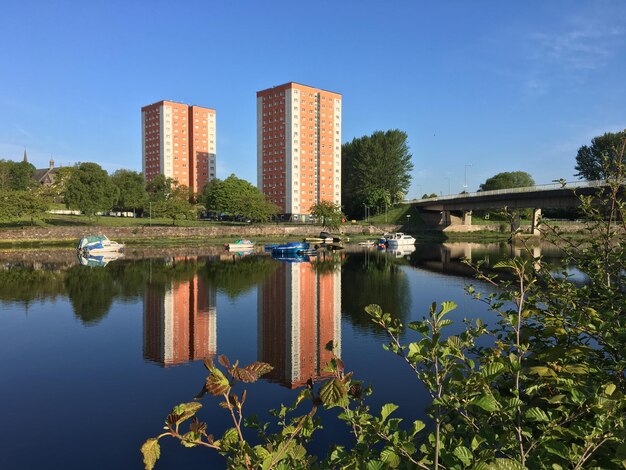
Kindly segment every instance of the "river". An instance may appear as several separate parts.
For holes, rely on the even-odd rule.
[[[80,260],[72,250],[0,252],[0,403],[4,404],[0,452],[0,469],[48,468],[143,468],[139,450],[144,440],[160,433],[167,413],[178,403],[189,401],[200,391],[207,373],[201,358],[224,355],[243,364],[258,360],[273,364],[273,372],[248,388],[247,410],[266,418],[268,409],[293,400],[297,390],[310,378],[317,381],[325,376],[324,366],[331,356],[325,345],[331,343],[347,368],[375,390],[369,402],[375,411],[388,401],[400,405],[399,415],[410,420],[422,417],[428,396],[399,358],[381,348],[387,337],[370,322],[363,308],[372,302],[406,322],[424,317],[431,302],[454,301],[459,306],[449,317],[456,322],[450,332],[461,331],[463,318],[492,320],[484,305],[464,293],[467,283],[487,292],[490,288],[472,279],[472,270],[460,259],[485,260],[488,265],[518,252],[508,244],[422,244],[406,252],[387,253],[355,246],[335,254],[298,262],[277,261],[261,250],[245,257],[224,252],[219,248],[129,249],[122,258],[107,260]],[[223,467],[223,459],[206,449],[187,449],[165,438],[157,468]],[[219,436],[228,422],[228,414],[207,396],[200,416],[209,422],[209,431]],[[324,455],[329,445],[347,435],[328,412],[329,425],[320,433],[313,450]],[[557,259],[557,252],[538,246],[533,254]]]

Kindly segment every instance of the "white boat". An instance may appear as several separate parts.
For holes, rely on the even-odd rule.
[[[90,236],[81,238],[78,243],[77,248],[79,252],[93,254],[97,254],[111,252],[122,252],[124,249],[124,244],[114,241],[109,240],[105,235],[98,235],[96,236]]]
[[[402,233],[398,232],[387,236],[386,238],[388,247],[393,248],[400,246],[414,245],[416,242],[415,238],[409,235]]]
[[[239,239],[233,243],[225,244],[225,248],[231,251],[246,251],[254,249],[254,242],[246,239]]]

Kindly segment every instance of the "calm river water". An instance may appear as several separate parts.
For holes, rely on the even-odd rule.
[[[422,416],[427,396],[400,359],[381,348],[386,336],[375,328],[364,313],[364,306],[374,302],[405,321],[423,318],[431,302],[451,300],[460,305],[451,317],[461,328],[462,318],[490,318],[483,304],[469,298],[463,291],[468,282],[487,290],[471,278],[471,270],[459,261],[462,257],[493,262],[512,254],[510,245],[453,243],[441,245],[417,245],[412,253],[387,253],[354,247],[332,256],[300,262],[277,261],[262,251],[244,257],[225,253],[218,248],[134,249],[102,266],[84,266],[71,250],[0,252],[0,402],[3,406],[0,440],[0,469],[61,468],[143,468],[139,449],[144,440],[160,433],[166,415],[176,404],[192,400],[202,387],[206,373],[201,358],[223,354],[244,364],[257,360],[271,363],[275,367],[265,380],[248,386],[247,410],[265,417],[268,409],[292,401],[298,388],[310,378],[324,377],[323,366],[330,357],[324,346],[331,340],[349,370],[375,388],[370,403],[375,410],[388,401],[400,405],[400,415],[411,420]],[[221,468],[222,458],[205,449],[187,449],[165,438],[157,468]],[[209,431],[220,436],[229,419],[212,397],[204,397],[201,415],[209,424]],[[314,450],[322,454],[345,433],[333,425],[332,417],[329,425],[319,433]]]

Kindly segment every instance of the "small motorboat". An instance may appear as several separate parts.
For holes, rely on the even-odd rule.
[[[416,239],[409,235],[402,233],[398,232],[390,235],[386,237],[387,243],[388,248],[396,248],[400,246],[414,245],[416,243]]]
[[[90,236],[81,238],[78,243],[77,248],[78,251],[83,253],[95,255],[96,254],[111,252],[123,252],[125,244],[110,240],[104,235],[98,235],[96,236]]]
[[[254,247],[254,242],[246,239],[239,239],[232,243],[228,243],[224,245],[227,250],[232,251],[243,251],[252,250]]]

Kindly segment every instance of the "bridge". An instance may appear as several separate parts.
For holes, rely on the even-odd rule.
[[[533,212],[531,226],[531,234],[539,234],[538,227],[542,209],[576,207],[580,204],[579,195],[595,195],[601,187],[606,186],[606,181],[601,180],[593,181],[561,182],[550,184],[506,189],[457,194],[427,199],[417,199],[404,201],[404,203],[413,205],[423,214],[440,214],[437,225],[443,225],[447,226],[453,224],[451,214],[461,216],[463,225],[471,225],[472,210],[501,209],[505,207],[512,210],[530,208]]]

